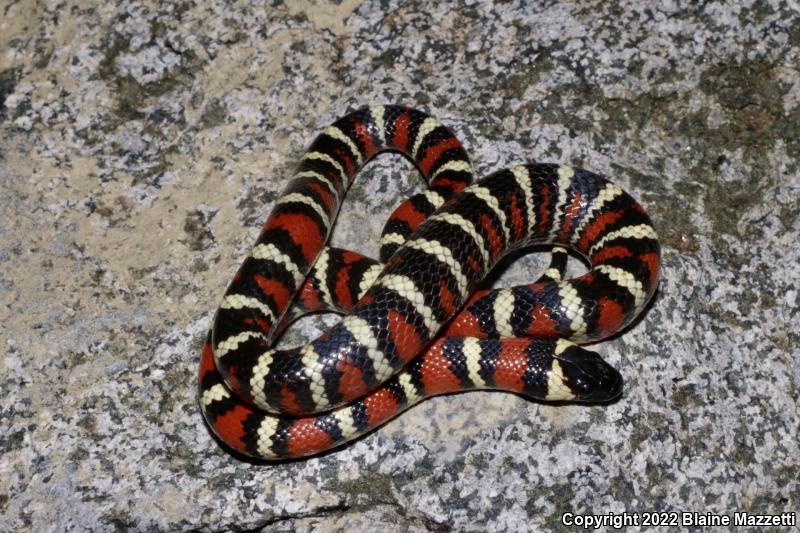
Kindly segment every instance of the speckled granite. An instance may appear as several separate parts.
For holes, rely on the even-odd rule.
[[[609,3],[441,2],[427,15],[428,2],[255,3],[201,2],[38,2],[23,0],[0,4],[0,320],[3,326],[0,371],[0,530],[406,530],[410,531],[559,529],[562,513],[673,511],[781,513],[800,509],[798,236],[800,232],[800,17],[796,2],[682,3]],[[198,351],[218,300],[303,150],[318,129],[354,106],[378,102],[410,103],[430,111],[460,135],[481,172],[532,159],[575,164],[610,176],[642,201],[659,229],[664,250],[663,282],[651,309],[633,329],[598,347],[626,378],[625,396],[610,407],[546,406],[496,392],[432,399],[353,445],[317,459],[277,465],[243,463],[216,446],[200,418],[195,387]],[[411,166],[395,155],[374,163],[353,188],[335,242],[373,253],[381,222],[405,192],[420,186]],[[530,259],[507,275],[512,281],[536,278],[539,262]]]

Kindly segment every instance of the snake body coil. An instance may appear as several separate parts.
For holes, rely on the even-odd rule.
[[[602,339],[624,328],[645,307],[658,283],[660,255],[656,234],[643,208],[625,192],[602,177],[580,169],[548,164],[527,164],[499,171],[471,186],[473,171],[460,141],[434,118],[416,110],[398,106],[378,106],[350,113],[323,131],[304,156],[295,175],[275,205],[254,248],[228,288],[203,351],[200,371],[201,409],[212,430],[232,449],[263,459],[285,459],[313,454],[336,446],[374,428],[421,399],[438,394],[483,388],[510,390],[540,400],[605,401],[621,394],[621,376],[597,355],[572,343]],[[375,153],[397,150],[413,160],[429,184],[429,189],[403,203],[388,220],[382,239],[382,264],[352,252],[324,247],[344,194],[354,175]],[[548,275],[532,285],[475,293],[483,278],[505,254],[538,243],[570,248],[590,261],[591,270],[576,279],[562,280],[564,253],[557,253]],[[304,312],[324,309],[346,313],[340,322],[311,343],[289,350],[274,350],[271,344],[289,322]]]

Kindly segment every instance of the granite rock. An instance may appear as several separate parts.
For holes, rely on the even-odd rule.
[[[21,0],[0,5],[0,401],[0,531],[401,530],[409,531],[562,529],[562,513],[695,512],[719,514],[797,512],[800,508],[799,430],[800,324],[800,171],[800,11],[795,2],[578,2],[372,1],[232,3],[219,1],[133,2],[40,2]],[[608,406],[548,406],[503,393],[475,393],[431,399],[354,444],[314,459],[271,465],[243,462],[216,445],[199,414],[196,383],[198,353],[216,305],[298,159],[317,131],[346,111],[365,104],[397,102],[417,106],[437,116],[463,139],[480,174],[531,159],[574,164],[609,176],[641,201],[653,218],[663,246],[663,282],[650,308],[631,329],[596,347],[626,378],[624,398]],[[400,199],[421,188],[417,172],[398,155],[372,162],[350,192],[333,241],[375,256],[381,223]],[[508,269],[500,283],[511,284],[536,278],[545,258],[531,255]],[[319,323],[304,321],[287,339],[290,343],[319,330]]]

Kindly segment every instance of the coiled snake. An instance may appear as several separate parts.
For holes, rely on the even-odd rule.
[[[474,184],[472,166],[459,140],[437,120],[415,109],[395,105],[364,108],[342,117],[320,134],[302,158],[296,173],[276,202],[256,244],[227,289],[202,352],[199,378],[201,411],[214,433],[231,448],[252,457],[270,460],[302,457],[333,448],[373,429],[427,396],[473,389],[504,389],[538,400],[607,401],[621,395],[622,377],[597,354],[575,344],[598,340],[622,330],[643,308],[658,286],[660,247],[647,213],[633,198],[603,177],[581,169],[537,163],[501,170]],[[382,236],[381,264],[356,253],[325,246],[345,192],[357,172],[373,155],[386,150],[399,151],[415,162],[430,188],[404,202],[390,217]],[[556,245],[552,266],[543,278],[528,286],[475,292],[483,277],[509,252],[537,244]],[[345,313],[340,322],[306,345],[285,351],[271,348],[275,339],[298,315],[323,309]],[[585,257],[592,267],[585,275],[562,281],[565,258],[562,246]]]

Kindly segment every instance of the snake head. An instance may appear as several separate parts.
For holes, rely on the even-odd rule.
[[[623,382],[621,374],[614,368],[604,361],[599,354],[576,345],[565,341],[561,341],[554,356],[548,382],[548,400],[566,400],[580,402],[607,402],[617,398],[622,394]]]

